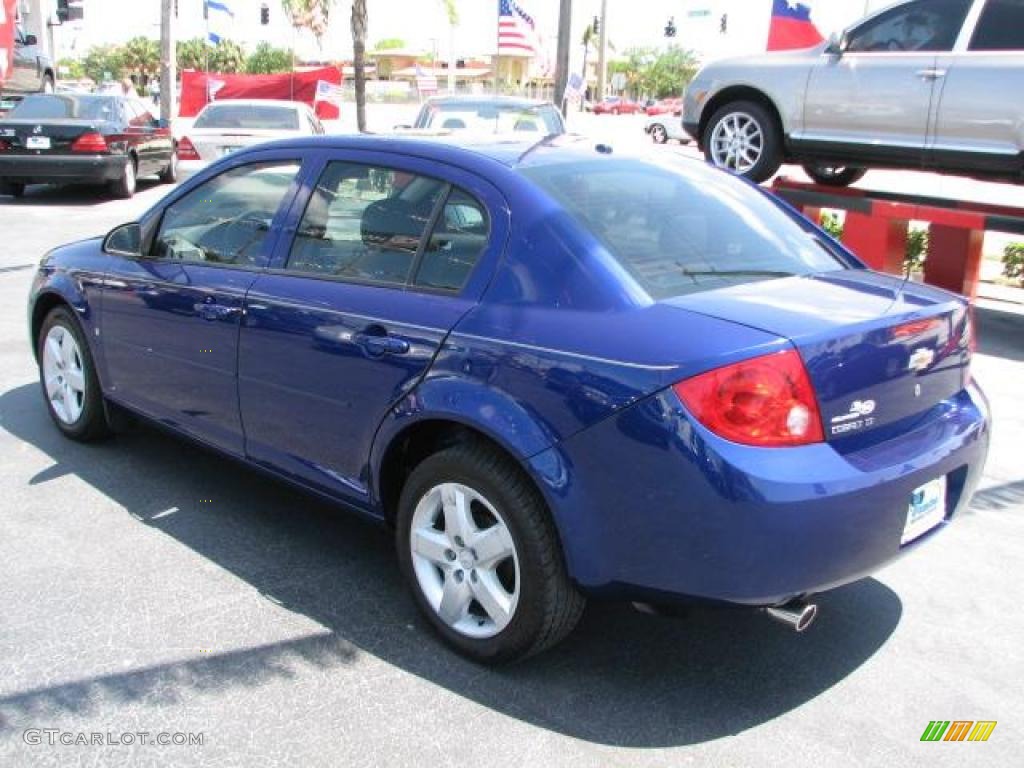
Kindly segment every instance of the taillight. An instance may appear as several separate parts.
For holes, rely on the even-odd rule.
[[[10,149],[10,143],[6,141],[2,140],[0,140],[0,152],[7,151]]]
[[[708,429],[727,440],[747,445],[766,447],[802,445],[824,441],[822,423],[814,391],[802,360],[797,350],[790,349],[715,369],[675,384],[673,388],[690,412]]]
[[[199,160],[201,159],[195,147],[188,137],[182,137],[177,146],[177,155],[179,160]]]
[[[104,136],[96,132],[91,132],[83,134],[79,137],[71,144],[71,152],[88,153],[96,154],[108,152],[108,146]]]

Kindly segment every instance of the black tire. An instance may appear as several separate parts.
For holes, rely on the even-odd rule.
[[[10,196],[15,198],[19,198],[23,196],[25,191],[26,186],[24,183],[14,182],[0,182],[0,196],[5,195]]]
[[[67,307],[62,306],[52,309],[44,320],[36,344],[40,384],[47,409],[57,428],[68,438],[82,442],[87,442],[105,438],[111,433],[105,412],[103,398],[90,348],[77,320]],[[50,331],[57,325],[62,326],[74,339],[80,352],[80,361],[85,383],[82,410],[77,420],[69,424],[58,417],[47,393],[44,371],[44,344]]]
[[[761,150],[757,160],[751,167],[739,174],[758,183],[764,182],[774,176],[782,164],[783,156],[781,133],[775,115],[759,103],[750,101],[736,101],[724,105],[715,112],[708,123],[702,138],[702,146],[707,160],[720,167],[726,167],[717,162],[712,151],[711,142],[715,132],[715,128],[727,118],[733,115],[740,115],[748,117],[756,123],[761,132],[762,140]]]
[[[479,662],[496,663],[521,659],[553,646],[571,632],[582,614],[585,600],[570,581],[555,528],[542,497],[530,480],[514,462],[492,446],[481,441],[472,440],[443,450],[425,459],[412,471],[402,491],[397,518],[396,542],[401,569],[424,616],[449,645],[464,655]],[[467,636],[447,625],[425,598],[415,573],[410,548],[411,531],[416,505],[433,488],[442,483],[461,483],[483,494],[501,515],[511,536],[518,562],[518,603],[508,625],[491,637],[481,639]]]
[[[653,123],[649,128],[648,132],[655,143],[664,144],[668,142],[668,134],[666,129],[661,123]]]
[[[137,163],[133,157],[128,156],[125,161],[124,171],[121,178],[109,182],[109,189],[112,196],[119,199],[129,199],[134,196],[137,186]]]
[[[176,183],[178,179],[178,166],[177,149],[175,145],[172,149],[167,167],[159,174],[159,179],[161,183],[170,184]]]
[[[822,185],[834,187],[845,187],[855,183],[864,177],[867,172],[866,168],[852,166],[830,165],[826,163],[814,162],[808,162],[803,165],[804,172],[815,182]]]

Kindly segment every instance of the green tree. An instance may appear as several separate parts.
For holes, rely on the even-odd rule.
[[[122,69],[121,49],[116,46],[105,45],[90,48],[82,62],[82,67],[87,77],[98,83],[102,82],[107,79],[120,80]]]
[[[121,50],[121,62],[124,70],[139,77],[141,83],[160,70],[160,53],[159,44],[156,40],[139,36],[128,41]]]
[[[406,48],[406,42],[400,38],[387,38],[377,42],[374,49],[378,51],[401,49]]]
[[[266,42],[261,42],[247,59],[245,67],[246,72],[250,74],[266,74],[290,72],[293,64],[292,53],[288,50],[274,47]]]
[[[178,67],[182,69],[205,70],[210,48],[204,38],[194,38],[186,40],[178,41],[176,47]]]
[[[237,73],[244,70],[246,63],[246,54],[241,45],[234,41],[224,39],[210,50],[209,61],[210,71],[224,73]]]
[[[58,63],[58,69],[61,77],[73,79],[80,79],[85,76],[85,71],[83,62],[77,59],[63,58]]]
[[[641,88],[646,95],[656,98],[681,97],[686,86],[692,79],[699,66],[693,53],[676,46],[672,46],[656,56],[653,62],[643,70],[640,82]]]

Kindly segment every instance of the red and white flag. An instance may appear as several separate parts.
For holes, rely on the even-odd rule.
[[[416,86],[420,94],[435,93],[438,91],[438,81],[437,76],[424,70],[418,64],[416,67]]]
[[[533,18],[527,13],[513,0],[499,0],[498,31],[498,55],[532,55],[537,53],[540,47],[535,23]]]

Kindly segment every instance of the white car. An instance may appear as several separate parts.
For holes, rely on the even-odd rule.
[[[240,149],[271,140],[324,134],[325,130],[312,108],[302,102],[252,99],[248,100],[238,99],[210,103],[198,114],[191,128],[178,140],[178,158],[184,161],[197,160],[211,162]]]
[[[686,133],[678,116],[671,114],[661,114],[647,118],[643,129],[652,139],[656,143],[663,144],[670,140],[676,140],[683,144],[689,144],[692,138]]]

